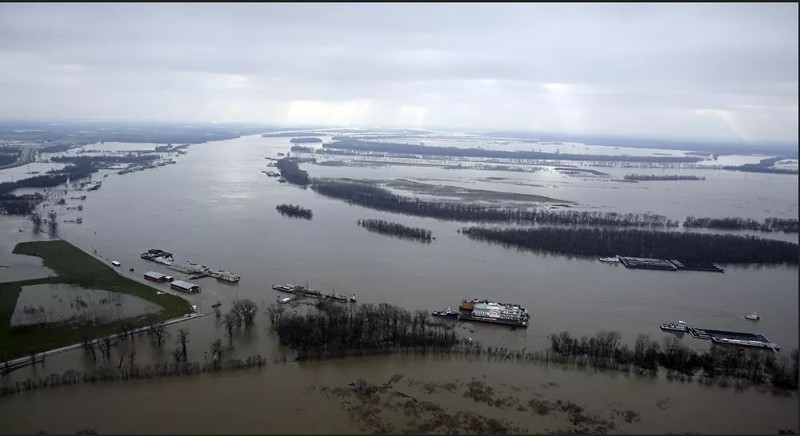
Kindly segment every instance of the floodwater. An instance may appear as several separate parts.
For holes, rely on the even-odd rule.
[[[522,304],[533,314],[529,328],[513,330],[495,325],[461,323],[456,332],[490,346],[543,349],[548,335],[564,330],[579,336],[617,329],[629,344],[642,332],[660,341],[667,336],[657,324],[680,319],[693,326],[762,333],[783,347],[782,355],[788,355],[798,344],[798,266],[730,267],[723,273],[630,270],[588,259],[523,252],[469,239],[456,232],[466,224],[375,211],[317,195],[309,189],[279,183],[263,174],[269,158],[289,149],[288,139],[253,136],[192,146],[177,164],[119,176],[110,172],[99,191],[88,192],[81,212],[56,205],[60,221],[82,216],[84,224],[60,223],[59,236],[106,261],[119,260],[120,273],[142,282],[144,272],[154,270],[185,279],[182,274],[138,257],[145,249],[158,248],[173,252],[177,264],[190,261],[242,275],[238,285],[207,278],[195,280],[202,292],[186,297],[206,313],[217,300],[225,312],[235,298],[250,298],[263,306],[275,302],[274,283],[299,283],[328,292],[357,295],[360,303],[390,303],[411,310],[433,310],[456,306],[464,298],[483,297]],[[290,406],[303,409],[307,396],[282,397],[284,390],[307,385],[305,379],[319,373],[328,386],[352,382],[368,367],[353,359],[309,365],[269,366],[260,377],[240,374],[181,380],[66,388],[0,400],[0,419],[9,415],[8,429],[38,430],[37,423],[10,411],[43,407],[62,417],[52,425],[68,432],[95,425],[99,431],[143,432],[270,431],[300,432],[326,431],[315,425],[330,421],[332,431],[356,431],[329,406],[319,405],[323,418],[312,418],[311,407],[291,415]],[[797,217],[797,177],[707,170],[685,170],[708,177],[706,181],[638,183],[604,182],[546,171],[522,173],[406,167],[328,167],[304,164],[312,177],[345,177],[381,180],[400,178],[429,183],[547,196],[576,202],[583,208],[606,211],[662,213],[676,220],[694,216]],[[640,396],[661,395],[680,399],[667,411],[652,405],[644,411],[640,431],[774,432],[781,428],[797,428],[796,397],[788,399],[765,394],[679,384],[681,392],[666,393],[677,385],[666,382],[648,383],[616,376],[598,384],[591,395],[581,391],[586,375],[549,371],[579,404],[595,400],[604,392],[614,392],[636,405]],[[234,335],[232,356],[242,358],[254,353],[265,355],[270,362],[285,355],[261,313],[253,330]],[[400,373],[417,378],[438,372],[447,377],[472,366],[421,360],[411,362],[385,357],[366,361],[383,371],[378,379]],[[423,244],[368,232],[356,225],[358,218],[378,218],[432,230],[436,242]],[[219,320],[210,316],[175,325],[191,329],[189,358],[200,360],[212,340],[227,336]],[[0,264],[41,264],[9,255],[15,242],[33,235],[17,233],[17,227],[29,230],[31,223],[13,219],[3,234],[4,252]],[[146,337],[114,349],[123,354],[135,349],[138,361],[168,360],[175,338],[164,350],[152,346]],[[47,357],[46,372],[81,369],[94,364],[80,350]],[[80,397],[88,410],[108,410],[84,421],[60,410],[70,397]],[[281,203],[299,204],[314,211],[311,222],[281,216],[274,208]],[[507,367],[487,364],[475,370],[492,377],[527,377],[532,369],[509,371]],[[288,414],[297,420],[265,429],[258,426]],[[698,350],[709,346],[709,342],[683,337],[681,342]],[[756,407],[772,420],[750,419],[746,407]],[[13,373],[16,380],[44,370],[28,368]],[[231,406],[231,397],[252,383],[241,395],[241,408]],[[595,168],[621,178],[629,169]],[[757,311],[762,319],[754,324],[742,316]],[[730,408],[743,411],[714,419]],[[175,404],[201,402],[198,408]],[[253,424],[234,418],[247,415]]]
[[[79,322],[104,323],[159,312],[160,306],[138,297],[104,290],[82,288],[74,285],[64,284],[39,284],[35,285],[23,286],[18,298],[16,306],[11,318],[11,326],[58,322],[62,321]]]

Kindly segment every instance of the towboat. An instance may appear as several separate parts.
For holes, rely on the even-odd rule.
[[[667,331],[686,332],[688,331],[688,327],[684,321],[680,320],[675,323],[669,323],[661,324],[660,327],[663,330]]]
[[[438,311],[433,311],[431,312],[432,316],[441,317],[455,318],[459,317],[457,312],[453,312],[449,306],[446,310]]]
[[[754,313],[746,315],[743,317],[749,320],[753,320],[756,321],[760,319],[760,317],[757,313]]]

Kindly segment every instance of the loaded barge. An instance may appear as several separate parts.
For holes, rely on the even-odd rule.
[[[683,320],[676,323],[669,323],[661,324],[660,328],[665,331],[682,332],[689,332],[693,338],[699,339],[710,340],[717,344],[736,345],[770,349],[776,352],[782,348],[777,344],[772,342],[764,335],[760,333],[750,333],[689,327]]]
[[[349,302],[354,303],[357,301],[355,293],[348,297],[343,295],[329,294],[323,294],[319,291],[310,289],[301,285],[285,284],[276,284],[272,286],[273,290],[294,294],[300,297],[311,297],[321,299],[328,299],[339,302]]]
[[[702,261],[682,259],[668,259],[647,258],[633,257],[613,256],[615,257],[598,258],[599,261],[608,263],[619,262],[623,264],[626,268],[635,269],[648,269],[672,271],[684,270],[717,272],[723,272],[726,270],[717,263]]]

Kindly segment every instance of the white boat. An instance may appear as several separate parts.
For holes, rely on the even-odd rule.
[[[292,297],[282,297],[284,298],[278,297],[277,301],[281,304],[285,304],[289,303],[292,299]]]
[[[618,256],[608,257],[602,257],[598,258],[599,261],[604,262],[613,263],[620,262],[619,256],[617,255]]]
[[[757,313],[753,313],[751,314],[745,315],[744,317],[749,320],[753,320],[756,321],[760,319],[760,317]]]
[[[218,279],[227,281],[232,282],[237,282],[240,280],[240,276],[230,272],[223,270],[218,270],[220,271],[210,272],[210,275]]]
[[[111,262],[114,266],[118,267],[122,264],[121,263],[117,261],[113,261]]]
[[[171,257],[170,258],[162,256],[157,256],[152,259],[152,261],[166,265],[170,266],[174,263]]]
[[[684,321],[680,320],[675,323],[669,323],[661,324],[660,327],[662,330],[669,331],[685,332],[688,331],[688,326]]]

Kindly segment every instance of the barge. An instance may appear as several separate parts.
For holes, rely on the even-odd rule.
[[[777,352],[781,347],[777,344],[770,341],[765,335],[758,333],[750,333],[730,331],[698,328],[690,327],[689,332],[695,338],[700,339],[711,340],[715,343],[746,346],[771,349]]]
[[[174,261],[172,253],[167,252],[163,250],[157,249],[149,249],[149,250],[141,254],[141,258],[159,263],[170,266],[172,265]]]
[[[679,270],[707,271],[712,272],[717,272],[724,273],[725,269],[721,266],[715,263],[711,262],[702,261],[686,260],[685,259],[679,260],[675,259],[671,259],[670,262]]]
[[[459,313],[457,312],[452,311],[450,307],[449,306],[446,310],[440,311],[432,311],[431,314],[432,316],[439,317],[454,318],[458,318]]]
[[[620,256],[619,260],[626,268],[635,269],[652,269],[659,270],[676,271],[678,268],[668,260],[651,258],[627,257]]]

